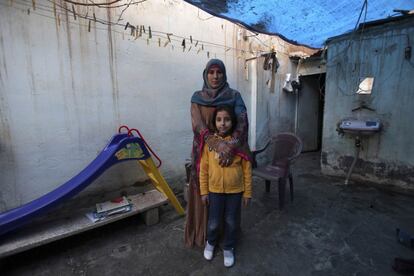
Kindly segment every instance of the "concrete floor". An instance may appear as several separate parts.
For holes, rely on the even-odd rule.
[[[237,248],[235,266],[229,269],[223,267],[222,254],[219,250],[211,263],[203,259],[201,249],[188,249],[183,246],[184,217],[178,217],[171,207],[163,207],[159,224],[147,227],[139,216],[128,219],[0,260],[0,275],[219,275],[224,274],[239,275],[396,275],[390,267],[394,257],[414,258],[414,250],[405,247],[396,241],[395,228],[399,227],[414,234],[414,195],[398,189],[380,189],[374,186],[362,183],[342,186],[344,179],[327,177],[320,174],[319,153],[309,153],[301,156],[295,165],[294,177],[295,185],[295,201],[291,204],[287,203],[284,211],[280,212],[277,208],[277,197],[276,184],[268,195],[264,191],[264,183],[256,178],[254,182],[254,198],[250,207],[244,209],[242,217],[242,238]]]

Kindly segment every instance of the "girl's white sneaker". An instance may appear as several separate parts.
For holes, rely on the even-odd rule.
[[[204,251],[204,258],[209,261],[211,261],[213,259],[213,255],[215,246],[214,245],[210,245],[207,240],[206,243]]]
[[[234,265],[234,253],[232,249],[230,250],[223,250],[224,260],[224,266],[226,267],[230,267]]]

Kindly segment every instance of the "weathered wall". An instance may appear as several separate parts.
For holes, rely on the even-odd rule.
[[[348,136],[340,137],[336,131],[336,123],[341,119],[346,117],[365,118],[379,118],[383,123],[383,129],[380,134],[362,139],[362,150],[352,176],[358,179],[401,186],[414,189],[414,146],[412,139],[414,132],[414,126],[412,122],[414,101],[414,88],[412,81],[414,74],[414,56],[409,59],[405,58],[405,48],[414,44],[414,22],[413,17],[403,20],[365,29],[362,34],[358,33],[333,39],[328,44],[328,56],[326,86],[326,96],[323,129],[322,169],[324,173],[336,175],[346,175],[355,154],[354,140]],[[359,83],[359,78],[368,76],[375,77],[373,88],[371,95],[355,95]],[[363,109],[352,112],[354,108],[360,106],[363,102],[375,111]]]
[[[110,9],[75,5],[76,20],[72,12],[72,5],[62,0],[52,1],[0,0],[0,211],[23,204],[54,189],[81,171],[100,151],[122,123],[140,129],[149,143],[163,160],[162,172],[172,184],[184,177],[184,160],[189,157],[192,138],[189,109],[192,92],[202,87],[202,71],[209,58],[221,58],[227,66],[229,84],[241,92],[248,106],[252,129],[251,135],[260,145],[271,132],[292,130],[294,107],[292,98],[281,93],[281,83],[286,73],[294,69],[288,58],[289,51],[313,51],[302,47],[290,45],[279,38],[260,34],[256,35],[238,25],[223,19],[214,17],[183,1],[175,0],[153,0],[134,5]],[[126,162],[109,169],[82,194],[119,189],[145,178],[134,162]],[[281,66],[270,89],[266,83],[272,75],[262,70],[263,58],[245,62],[249,58],[268,52],[273,47],[277,52]],[[123,29],[127,21],[133,26],[144,25],[146,32],[139,36],[139,32],[131,32],[131,28]],[[252,88],[256,88],[257,100],[252,100]],[[258,110],[257,116],[251,114],[252,108]],[[125,5],[129,1],[121,1],[116,5]],[[186,42],[186,48],[181,47],[183,38]],[[153,33],[149,38],[149,25]],[[171,33],[169,42],[166,33]],[[101,24],[109,21],[115,24]]]

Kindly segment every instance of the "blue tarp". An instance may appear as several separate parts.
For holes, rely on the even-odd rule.
[[[391,16],[402,15],[393,11],[394,9],[409,10],[414,10],[414,0],[368,0],[364,6],[365,0],[340,0],[336,1],[324,0],[227,0],[227,4],[224,8],[222,3],[220,9],[218,13],[223,16],[241,21],[251,26],[259,26],[266,29],[267,32],[279,34],[290,40],[314,47],[321,47],[327,38],[340,35],[354,29],[358,21],[359,16],[364,5],[359,23],[381,19]],[[219,10],[213,6],[216,1],[200,0],[187,1],[214,11]]]

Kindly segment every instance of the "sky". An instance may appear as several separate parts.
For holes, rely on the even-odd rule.
[[[228,17],[237,19],[251,25],[259,24],[264,25],[268,32],[279,33],[291,40],[314,47],[321,47],[326,39],[353,30],[358,20],[359,15],[364,4],[364,0],[338,0],[334,1],[330,0],[227,0],[227,12],[221,14]],[[414,9],[414,0],[367,0],[366,16],[364,10],[361,16],[360,22],[377,20],[401,14],[392,11],[395,9],[410,10]]]

